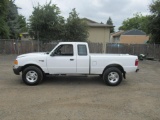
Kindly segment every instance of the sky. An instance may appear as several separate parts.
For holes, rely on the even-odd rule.
[[[133,17],[133,14],[137,13],[141,13],[143,15],[149,15],[150,13],[149,8],[149,4],[153,1],[151,0],[52,0],[52,3],[55,4],[59,7],[61,11],[61,15],[66,18],[68,17],[73,8],[76,8],[77,13],[79,13],[79,17],[83,18],[87,18],[100,23],[101,22],[106,23],[109,17],[111,17],[112,20],[115,27],[116,32],[118,29],[122,24],[122,23],[125,19]],[[22,8],[18,10],[19,14],[21,14],[26,17],[27,21],[29,17],[31,15],[32,15],[33,10],[33,6],[37,6],[38,4],[43,5],[50,1],[51,0],[15,0],[15,4],[19,7]]]

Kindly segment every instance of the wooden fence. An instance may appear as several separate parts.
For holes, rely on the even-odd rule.
[[[0,40],[0,54],[22,54],[32,52],[48,52],[52,50],[57,44],[59,42],[55,42],[45,43],[39,42],[39,45],[37,41],[23,41],[7,40]],[[88,45],[89,43],[90,52],[93,53],[102,53],[102,51],[103,45],[100,43],[93,43],[89,42]]]
[[[7,40],[0,40],[0,54],[22,54],[32,52],[46,52],[50,51],[54,48],[57,43],[54,42],[46,43],[39,42],[39,45],[37,41],[25,41]],[[160,59],[160,45],[154,44],[121,44],[110,43],[106,44],[106,53],[115,53],[126,54],[130,54],[134,55],[145,54],[149,56],[147,57],[152,57],[156,59]],[[99,43],[94,43],[88,42],[91,54],[92,53],[102,53],[103,49],[103,44]]]
[[[160,44],[122,44],[108,43],[106,46],[106,53],[115,53],[126,54],[137,55],[144,54],[151,58],[158,59],[160,59]]]

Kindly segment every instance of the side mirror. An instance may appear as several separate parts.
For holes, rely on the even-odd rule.
[[[49,54],[49,52],[46,52],[46,54]]]

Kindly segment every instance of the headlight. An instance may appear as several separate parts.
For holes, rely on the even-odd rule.
[[[15,60],[14,63],[16,65],[18,65],[18,60]]]

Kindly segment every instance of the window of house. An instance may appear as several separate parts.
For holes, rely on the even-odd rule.
[[[73,56],[73,45],[69,44],[65,44],[67,45],[61,45],[55,50],[54,55],[61,56]]]
[[[87,56],[87,50],[86,45],[78,45],[78,55],[83,56]]]

